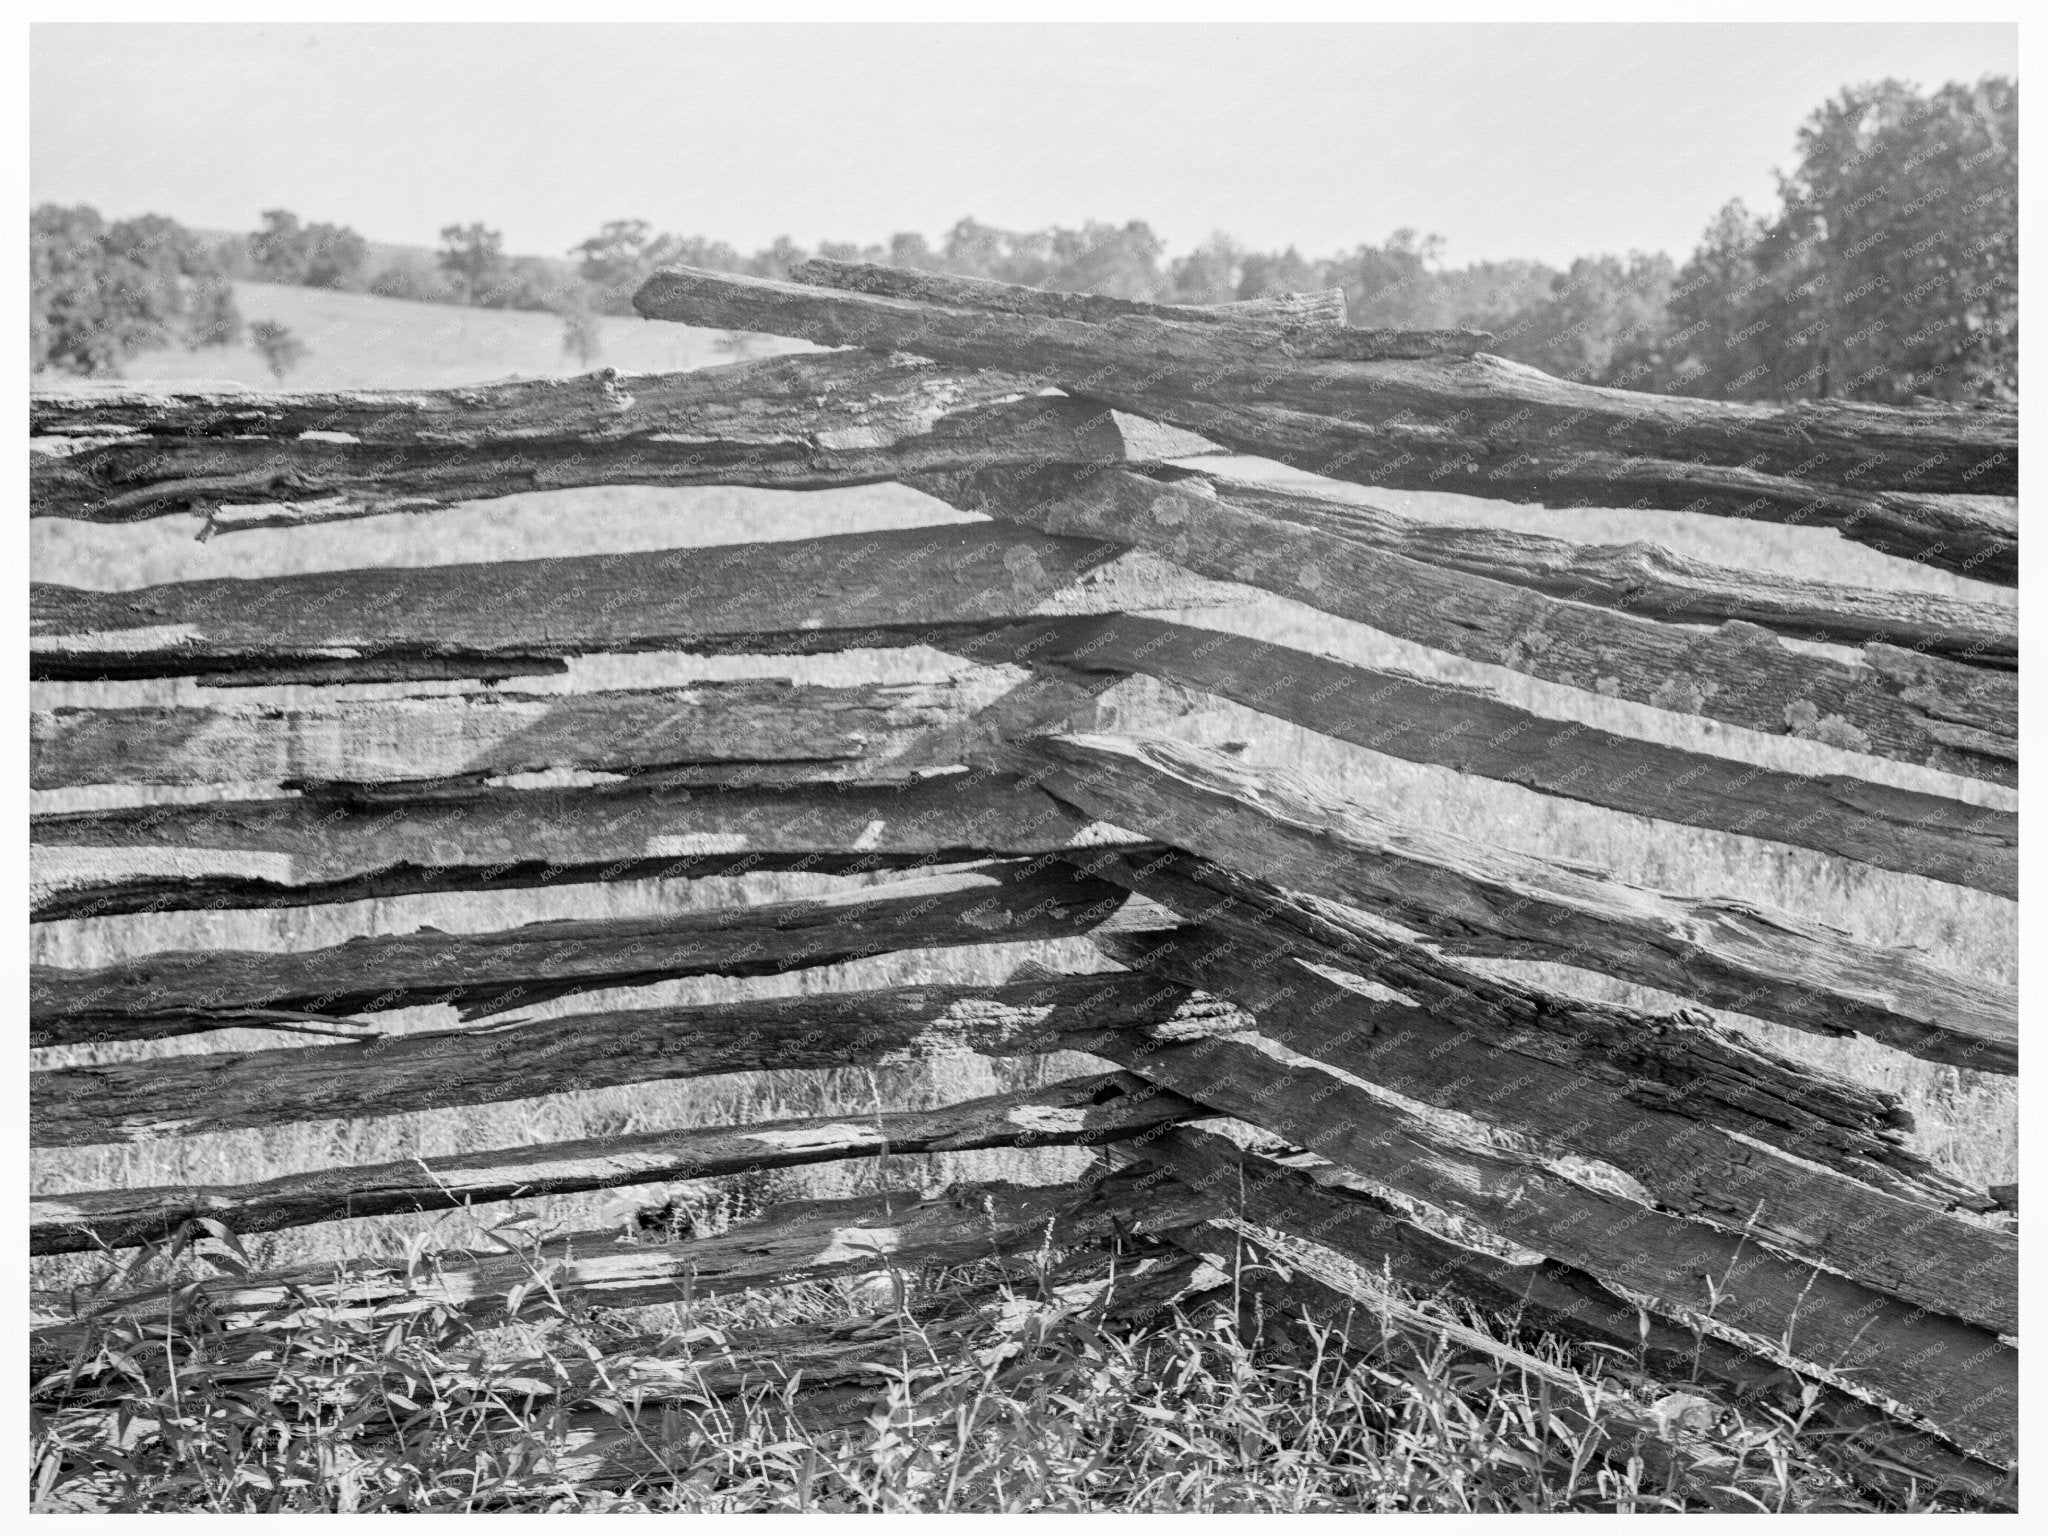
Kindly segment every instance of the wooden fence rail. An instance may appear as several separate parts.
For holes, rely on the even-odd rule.
[[[1245,1283],[1285,1308],[1365,1307],[1562,1388],[1571,1373],[1407,1300],[1398,1287],[1500,1311],[1745,1405],[1791,1408],[1869,1451],[1866,1485],[2013,1506],[2019,1310],[2012,1206],[1923,1154],[1899,1095],[1792,1058],[1708,1009],[1996,1075],[2019,1069],[2015,991],[1792,914],[1506,849],[1209,748],[1129,729],[1120,682],[1219,699],[1362,750],[1632,816],[2012,898],[2017,893],[2018,627],[2004,594],[1856,586],[1715,565],[1642,542],[1608,547],[1386,512],[1337,489],[1278,488],[1225,450],[1367,485],[1798,524],[1982,583],[2017,582],[2017,424],[2011,411],[1724,404],[1582,387],[1485,355],[1482,335],[1349,329],[1335,293],[1195,310],[814,261],[782,283],[677,269],[648,281],[641,313],[846,347],[685,374],[323,395],[85,387],[34,396],[30,513],[112,523],[192,513],[221,534],[610,484],[818,489],[894,480],[975,519],[912,529],[532,560],[190,581],[119,591],[34,587],[31,677],[66,688],[31,716],[33,921],[195,924],[204,912],[411,896],[778,872],[887,877],[813,898],[368,937],[320,948],[119,946],[111,963],[34,968],[29,1043],[63,1050],[32,1074],[31,1142],[60,1150],[410,1114],[729,1074],[1084,1053],[1098,1064],[968,1102],[659,1130],[206,1183],[42,1191],[31,1205],[33,1255],[139,1249],[208,1222],[240,1234],[860,1159],[1036,1147],[1102,1147],[1087,1177],[1047,1188],[992,1182],[785,1204],[728,1231],[568,1232],[521,1250],[252,1269],[197,1282],[232,1371],[236,1320],[322,1307],[371,1316],[428,1306],[502,1318],[539,1278],[577,1305],[630,1306],[877,1269],[1061,1259],[1118,1318],[1202,1294],[1206,1260],[1251,1244],[1277,1267]],[[575,660],[640,652],[769,657],[924,646],[958,661],[928,681],[584,687]],[[819,1373],[788,1411],[851,1428],[875,1386],[869,1321],[762,1333],[686,1390],[710,1402],[780,1355]],[[104,1400],[89,1341],[108,1319],[161,1330],[167,1288],[46,1311],[30,1342],[81,1404]],[[1272,642],[1278,599],[1486,670],[1454,682]],[[817,986],[822,966],[950,948],[981,951],[1006,982]],[[795,996],[514,1011],[688,977],[795,973]],[[658,1476],[659,1462],[564,1399],[565,1478]],[[1613,1403],[1611,1425],[1709,1505],[1726,1499],[1640,1410]],[[1540,961],[1666,994],[1632,1007],[1569,994],[1498,961]],[[1759,733],[1825,748],[1830,772],[1765,767]],[[1598,729],[1544,703],[1564,688],[1615,701]],[[393,1030],[385,1014],[450,1004],[457,1026]],[[248,1025],[303,1037],[252,1051],[205,1038]],[[685,1377],[649,1356],[654,1406],[683,1401]],[[1057,968],[998,948],[1058,940]]]

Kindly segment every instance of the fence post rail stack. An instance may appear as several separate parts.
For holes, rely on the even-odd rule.
[[[1134,676],[1229,702],[1372,751],[1608,810],[2015,897],[2018,649],[2009,606],[1722,567],[1643,543],[1607,547],[1432,521],[1230,473],[1231,453],[1365,485],[1799,524],[1981,583],[2017,582],[2017,420],[2010,410],[1730,404],[1585,387],[1486,355],[1480,334],[1351,329],[1337,293],[1189,309],[815,260],[779,282],[673,268],[637,296],[644,316],[839,347],[683,374],[324,394],[81,386],[31,397],[31,513],[113,523],[199,513],[210,531],[298,527],[538,491],[624,484],[819,489],[898,481],[983,521],[637,553],[33,592],[32,678],[63,684],[193,679],[171,704],[67,703],[32,715],[33,787],[175,786],[175,802],[36,815],[31,916],[38,922],[772,871],[890,875],[820,899],[358,938],[326,950],[178,950],[32,977],[32,1045],[146,1041],[252,1025],[340,1039],[55,1066],[33,1073],[33,1142],[75,1148],[732,1073],[1082,1050],[1102,1068],[1046,1086],[930,1109],[603,1138],[299,1173],[252,1184],[82,1190],[33,1201],[32,1254],[134,1249],[201,1218],[241,1232],[883,1155],[1027,1146],[1098,1146],[1090,1175],[1067,1186],[980,1184],[789,1205],[729,1231],[618,1245],[612,1232],[556,1235],[538,1252],[562,1294],[620,1307],[856,1271],[1127,1246],[1126,1283],[1146,1306],[1176,1297],[1241,1234],[1293,1259],[1297,1295],[1356,1295],[1404,1328],[1429,1321],[1357,1278],[1362,1270],[1670,1365],[1731,1402],[1810,1395],[1817,1422],[1876,1446],[1890,1472],[1996,1505],[2016,1499],[2017,1237],[1994,1200],[1919,1154],[1898,1095],[1795,1061],[1707,1008],[1986,1073],[2018,1071],[2014,990],[1714,891],[1657,889],[1425,826],[1218,750],[1109,728],[1100,695]],[[1056,940],[1092,942],[1093,968],[1027,966],[1009,980],[505,1018],[536,1003],[692,976],[781,974],[901,950]],[[1492,689],[1331,658],[1233,632],[1234,611],[1270,593],[1448,655],[1710,724],[1669,745],[1542,714]],[[200,1286],[221,1319],[299,1295],[368,1314],[428,1297],[485,1318],[517,1296],[527,1261],[482,1255],[424,1274],[391,1260],[223,1275]],[[753,680],[551,693],[531,683],[596,654],[809,655],[931,645],[961,659],[944,681],[816,686]],[[1547,961],[1685,998],[1669,1011],[1594,1002],[1509,976],[1501,959]],[[1729,727],[1839,748],[1839,772],[1794,773],[1714,750]],[[147,1290],[37,1321],[35,1349],[58,1357],[95,1317],[151,1315]],[[461,1027],[380,1035],[379,1013],[450,1002]],[[859,1329],[786,1347],[785,1358],[852,1360]],[[591,1477],[632,1470],[616,1443],[576,1463]],[[817,1413],[860,1416],[843,1384],[817,1392]],[[285,684],[299,703],[254,702],[234,689]],[[1454,1243],[1421,1209],[1493,1244]]]

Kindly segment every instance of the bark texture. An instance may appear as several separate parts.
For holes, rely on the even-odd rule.
[[[1871,643],[1854,666],[1786,646],[1756,624],[1733,620],[1705,632],[1557,598],[1529,587],[1390,553],[1336,531],[1308,499],[1200,477],[1168,481],[1120,470],[1026,469],[921,478],[916,484],[955,505],[1053,532],[1115,539],[1149,549],[1204,574],[1247,583],[1420,644],[1558,683],[1770,734],[1804,736],[1845,748],[2010,785],[2017,781],[2018,699],[2016,675]]]
[[[250,1023],[332,1022],[352,1014],[439,1003],[454,1004],[465,1018],[482,1017],[572,994],[703,974],[758,975],[829,964],[901,949],[1034,941],[1083,933],[1116,913],[1125,898],[1121,888],[1074,876],[1068,865],[1004,864],[851,890],[821,898],[639,918],[544,921],[492,932],[452,934],[429,928],[308,951],[165,951],[96,969],[31,968],[31,1045],[166,1037]]]
[[[1507,702],[1487,687],[1425,679],[1402,671],[1362,666],[1247,637],[1122,613],[1097,619],[1029,624],[960,644],[961,653],[981,660],[1026,662],[1083,673],[1142,674],[1217,696],[1371,750],[1613,810],[1788,844],[2008,897],[2017,895],[2018,813],[1840,774],[1801,774],[1646,740],[1540,714]]]
[[[469,565],[314,572],[281,577],[212,579],[107,593],[45,584],[32,586],[31,676],[59,681],[195,675],[213,684],[402,681],[425,677],[492,677],[560,671],[563,657],[679,649],[702,654],[812,654],[851,648],[947,644],[1029,616],[1158,608],[1203,608],[1240,600],[1243,594],[1099,539],[1050,537],[1012,525],[977,523],[770,542]]]
[[[424,1031],[332,1046],[213,1052],[31,1072],[30,1133],[34,1145],[66,1146],[142,1141],[321,1120],[353,1120],[637,1084],[736,1073],[857,1067],[894,1068],[968,1054],[1009,1057],[1080,1049],[1102,1031],[1125,1030],[1188,1038],[1249,1026],[1249,1018],[1233,1006],[1148,976],[1119,972],[1020,979],[1004,986],[933,985],[811,993],[725,1003],[598,1011],[476,1028]]]
[[[1211,1113],[1123,1073],[1095,1075],[937,1108],[860,1117],[810,1117],[736,1126],[663,1131],[309,1172],[251,1184],[106,1189],[43,1195],[31,1200],[31,1255],[132,1246],[161,1239],[195,1218],[215,1220],[241,1235],[349,1218],[433,1210],[669,1180],[694,1179],[888,1154],[925,1154],[1003,1148],[1096,1144]]]
[[[1489,355],[1358,360],[1292,355],[1266,338],[1140,314],[1104,322],[857,291],[865,276],[840,264],[805,264],[788,282],[677,268],[652,275],[634,301],[649,318],[763,331],[838,346],[914,351],[950,366],[1003,368],[1248,452],[1358,483],[1464,493],[1557,506],[1635,504],[1828,527],[1889,553],[2011,585],[2017,579],[2017,447],[2015,412],[1910,410],[1832,401],[1768,407],[1650,395],[1574,384]]]
[[[1385,816],[1278,770],[1250,771],[1221,753],[1156,738],[1048,735],[1034,738],[1013,754],[1032,779],[1077,810],[1261,879],[1342,902],[1412,929],[1452,952],[1558,963],[1591,970],[1818,1034],[1859,1033],[1926,1059],[2010,1074],[2018,1071],[2018,1002],[2015,990],[1996,988],[1794,916],[1727,899],[1671,894]]]
[[[560,790],[498,788],[405,797],[320,793],[283,798],[124,807],[32,817],[30,857],[31,918],[37,921],[171,910],[300,906],[424,892],[522,888],[597,881],[730,876],[756,872],[869,873],[1131,841],[1006,775],[975,772],[884,783],[843,779],[762,787],[623,784]]]

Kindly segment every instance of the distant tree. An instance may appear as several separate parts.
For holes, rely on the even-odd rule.
[[[569,269],[558,262],[536,257],[514,257],[502,263],[496,282],[473,297],[472,302],[481,307],[528,311],[557,311],[582,286]]]
[[[250,328],[251,339],[272,375],[281,380],[304,360],[308,351],[305,343],[281,323],[266,320],[253,323]]]
[[[454,303],[459,301],[459,295],[447,274],[426,254],[400,251],[394,254],[368,285],[369,292],[378,296],[417,302]]]
[[[1496,333],[1489,349],[1559,377],[1604,384],[1655,352],[1664,334],[1674,271],[1668,256],[1633,253],[1626,263],[1612,256],[1579,258],[1567,272],[1553,277],[1548,295],[1505,320]]]
[[[1550,300],[1561,273],[1544,263],[1526,260],[1475,263],[1460,269],[1438,269],[1434,275],[1431,310],[1438,325],[1501,333],[1514,326],[1522,315]]]
[[[1722,209],[1675,282],[1657,383],[1677,392],[1741,399],[1838,396],[1902,403],[1921,395],[1947,399],[2016,398],[2018,361],[2017,187],[2017,89],[2009,79],[1987,79],[1972,87],[1954,83],[1927,97],[1894,79],[1845,91],[1816,110],[1799,133],[1799,166],[1779,179],[1782,206],[1776,217],[1758,218],[1737,202]]]
[[[749,275],[786,280],[791,269],[809,257],[809,252],[786,236],[778,236],[771,246],[758,252],[745,266]]]
[[[1326,286],[1324,265],[1306,260],[1293,246],[1282,252],[1255,252],[1246,254],[1241,261],[1239,281],[1234,298],[1248,300],[1289,293],[1310,292]]]
[[[1135,299],[1155,299],[1165,286],[1157,264],[1164,245],[1145,223],[1137,220],[1122,226],[1091,222],[1076,230],[1058,227],[1022,233],[985,225],[970,217],[952,227],[936,260],[931,260],[920,238],[897,235],[891,249],[919,259],[905,263],[1026,286],[1108,294]]]
[[[1144,221],[1131,221],[1120,227],[1105,223],[1089,222],[1079,231],[1055,229],[1051,236],[1049,287],[1145,301],[1157,300],[1166,286],[1158,265],[1165,248],[1163,242]]]
[[[2018,397],[2017,85],[2009,79],[1989,78],[1973,86],[1952,83],[1928,97],[1895,80],[1848,90],[1819,109],[1800,132],[1800,165],[1782,184],[1781,244],[1802,250],[1819,269],[1810,307],[1824,347],[1819,393],[1902,402],[1920,393],[1945,399]]]
[[[900,232],[892,235],[886,260],[889,265],[904,268],[938,270],[941,266],[941,259],[930,247],[924,235],[916,232]]]
[[[451,224],[440,231],[442,247],[437,256],[440,267],[448,274],[461,303],[475,306],[505,280],[505,262],[501,233],[474,222],[466,226]]]
[[[1654,354],[1638,363],[1635,377],[1615,381],[1630,387],[1653,387],[1710,398],[1762,399],[1817,392],[1818,329],[1810,325],[1813,262],[1801,259],[1785,260],[1781,242],[1767,221],[1753,215],[1739,199],[1723,206],[1685,266],[1677,273],[1668,299],[1666,327]]]
[[[891,250],[875,245],[862,246],[854,242],[827,242],[820,243],[817,254],[823,258],[839,261],[878,264],[890,264]]]
[[[663,266],[682,265],[722,271],[747,271],[753,266],[731,245],[699,238],[655,233],[650,224],[640,220],[618,220],[607,223],[598,234],[572,248],[569,255],[578,262],[577,274],[592,293],[592,301],[601,314],[633,315],[632,296],[652,273]]]
[[[1226,303],[1235,300],[1247,253],[1231,238],[1219,232],[1187,255],[1173,260],[1168,267],[1165,295],[1170,302],[1197,305]]]
[[[604,225],[599,234],[580,243],[568,253],[579,262],[578,275],[592,291],[598,308],[604,313],[631,314],[631,298],[649,274],[668,259],[674,237],[655,235],[651,225],[642,220],[615,220]]]
[[[983,224],[971,216],[958,221],[948,233],[941,249],[941,266],[946,272],[1044,288],[1051,271],[1052,231],[1018,233]]]
[[[263,227],[247,238],[252,276],[263,281],[344,290],[360,290],[369,255],[367,242],[351,228],[325,223],[303,225],[296,214],[284,209],[273,209],[262,212]]]
[[[1259,292],[1287,291],[1328,284],[1344,289],[1352,325],[1400,328],[1434,328],[1452,323],[1444,309],[1437,271],[1444,245],[1440,237],[1405,228],[1396,231],[1382,246],[1363,246],[1334,258],[1319,275],[1292,250],[1262,266],[1248,261],[1241,296],[1254,297]]]
[[[242,323],[227,276],[211,247],[172,220],[154,214],[109,225],[89,206],[67,208],[45,203],[31,214],[31,367],[85,374],[116,375],[123,360],[137,352],[178,343],[191,348],[231,344],[241,337]]]

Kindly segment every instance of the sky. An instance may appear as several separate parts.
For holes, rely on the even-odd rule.
[[[917,230],[936,240],[964,215],[1010,229],[1143,219],[1178,253],[1221,230],[1252,246],[1328,255],[1409,227],[1443,236],[1451,263],[1528,256],[1561,265],[1582,254],[1662,249],[1681,259],[1731,196],[1768,209],[1804,116],[1845,84],[1895,76],[1927,86],[2017,70],[2017,29],[2009,25],[1068,26],[44,25],[31,29],[31,200],[92,204],[111,218],[157,211],[203,229],[247,229],[271,206],[354,227],[370,239],[431,246],[443,224],[478,221],[502,230],[512,253],[558,255],[615,217],[758,248],[785,233],[804,245]]]

